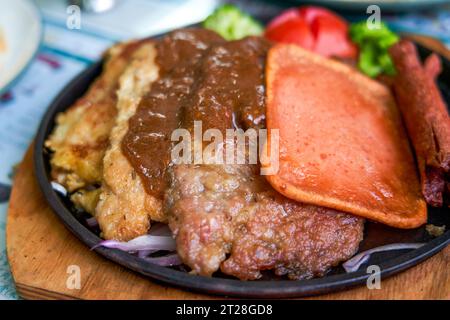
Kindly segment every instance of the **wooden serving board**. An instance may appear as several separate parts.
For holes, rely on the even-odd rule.
[[[216,299],[216,297],[185,291],[150,280],[103,258],[90,250],[65,228],[47,204],[37,184],[34,174],[32,154],[32,148],[30,148],[16,174],[10,201],[6,230],[7,252],[13,277],[19,294],[25,299]],[[433,257],[415,267],[381,282],[381,289],[368,290],[365,286],[341,292],[315,297],[313,299],[450,299],[450,246]],[[449,52],[436,40],[414,36],[415,40],[450,58]],[[72,289],[66,284],[71,280],[70,266],[80,267],[80,289]]]

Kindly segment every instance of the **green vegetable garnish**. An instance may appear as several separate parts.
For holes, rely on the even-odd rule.
[[[263,26],[250,16],[244,13],[236,6],[229,4],[224,4],[213,12],[203,23],[203,27],[215,31],[227,40],[235,40],[243,38],[247,36],[256,35],[261,35],[263,32]]]
[[[371,77],[375,77],[383,73],[390,75],[395,74],[395,69],[393,63],[389,54],[388,49],[399,40],[399,37],[393,32],[382,22],[377,28],[369,29],[368,24],[364,21],[350,25],[350,36],[353,42],[357,44],[360,50],[358,66],[361,71]]]

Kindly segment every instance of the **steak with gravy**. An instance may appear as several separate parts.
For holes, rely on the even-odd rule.
[[[293,279],[309,278],[323,275],[329,268],[350,257],[356,252],[363,235],[363,219],[333,210],[294,202],[275,192],[260,174],[258,164],[181,164],[169,166],[168,187],[165,196],[164,208],[169,220],[169,224],[176,238],[178,253],[185,264],[192,268],[194,273],[209,276],[218,270],[241,279],[252,280],[262,277],[261,271],[273,269],[277,275],[286,275]],[[193,121],[202,121],[203,130],[217,128],[225,135],[225,130],[235,128],[259,128],[264,126],[264,61],[270,44],[260,38],[247,38],[239,41],[212,43],[205,51],[200,63],[193,65],[197,78],[189,94],[182,98],[182,118],[181,127],[186,128],[193,134]],[[237,144],[234,140],[225,143]]]

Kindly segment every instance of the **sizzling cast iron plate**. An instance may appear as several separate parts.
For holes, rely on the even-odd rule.
[[[374,254],[366,264],[362,265],[359,271],[347,274],[342,267],[333,268],[325,277],[308,280],[295,281],[276,278],[267,274],[262,280],[254,281],[242,281],[220,275],[213,277],[208,277],[193,275],[174,269],[151,264],[131,254],[116,249],[100,248],[94,249],[97,253],[121,265],[158,281],[190,290],[207,293],[239,297],[256,298],[276,298],[299,297],[326,293],[339,290],[343,290],[352,286],[364,284],[370,275],[366,271],[366,267],[371,264],[377,264],[381,269],[382,279],[418,264],[441,250],[450,243],[450,213],[448,208],[437,209],[429,207],[429,215],[428,222],[437,225],[445,225],[447,230],[444,234],[437,238],[430,237],[424,227],[412,230],[405,230],[395,229],[376,223],[366,222],[365,226],[364,239],[360,246],[360,251],[384,244],[402,242],[427,242],[422,248],[406,251],[393,251]],[[97,244],[102,239],[87,227],[82,217],[71,208],[70,201],[53,190],[50,178],[49,156],[44,147],[44,142],[53,129],[56,114],[65,110],[73,104],[77,98],[81,97],[93,81],[100,73],[102,69],[101,60],[84,71],[66,86],[50,106],[42,121],[37,134],[34,153],[35,171],[40,186],[49,204],[70,231],[90,248]],[[450,62],[441,57],[443,66],[443,71],[439,78],[439,86],[446,102],[450,106]],[[419,47],[422,58],[431,53],[428,49]]]

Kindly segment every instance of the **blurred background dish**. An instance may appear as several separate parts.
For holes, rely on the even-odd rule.
[[[112,9],[115,6],[116,2],[115,0],[69,0],[68,3],[71,4],[79,6],[82,10],[89,12],[93,12],[98,13],[108,11]]]
[[[41,20],[39,11],[31,1],[25,0],[10,1],[6,0],[0,0],[0,32],[2,40],[0,55],[0,92],[3,92],[21,73],[32,59],[37,51],[40,43],[42,31]]]
[[[116,41],[121,41],[132,38],[140,38],[155,35],[173,29],[200,22],[208,16],[220,2],[216,0],[131,0],[126,1],[122,0],[34,0],[41,10],[45,21],[53,25],[66,26],[68,5],[78,5],[81,10],[81,23],[79,32],[86,33]]]
[[[306,3],[318,5],[327,6],[331,8],[343,10],[364,10],[370,5],[378,5],[383,10],[391,12],[397,12],[419,10],[424,8],[429,9],[433,6],[445,4],[450,2],[449,0],[312,0],[314,1],[293,0],[292,2],[302,3],[302,4]]]

